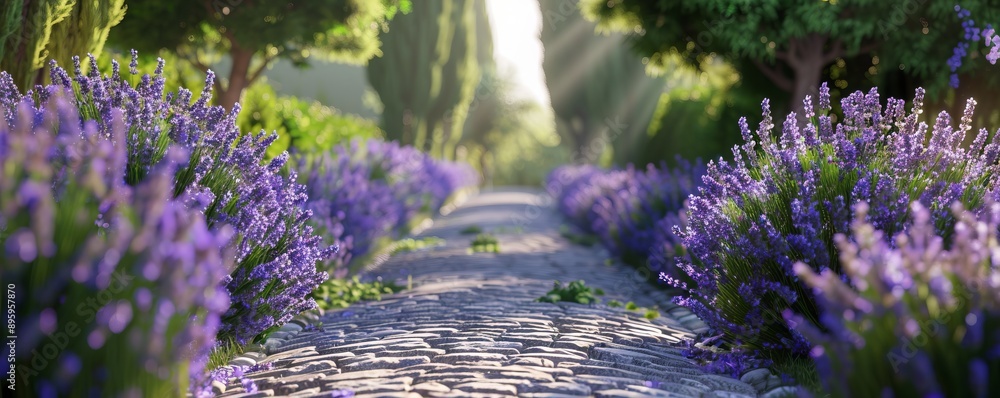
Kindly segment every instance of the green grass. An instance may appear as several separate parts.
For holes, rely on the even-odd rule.
[[[496,237],[488,233],[480,233],[472,240],[470,250],[473,252],[486,252],[499,253],[500,249],[499,242]]]
[[[217,346],[212,351],[209,356],[208,361],[206,366],[206,370],[213,370],[226,365],[233,359],[244,352],[246,347],[231,340],[224,341],[219,341]]]
[[[480,226],[476,225],[471,225],[461,230],[460,233],[464,235],[473,235],[478,234],[483,232],[483,230]]]
[[[535,301],[555,303],[561,301],[570,302],[574,302],[582,304],[591,304],[600,301],[597,297],[605,294],[603,289],[587,287],[582,279],[572,282],[564,286],[560,281],[555,281],[553,288],[544,296],[537,299]]]
[[[824,392],[813,362],[809,359],[790,359],[792,360],[778,361],[770,368],[772,373],[778,375],[785,374],[791,377],[796,384],[804,388],[810,392],[816,397],[826,397],[829,395]]]
[[[420,239],[407,238],[397,241],[391,253],[391,254],[395,254],[404,252],[408,252],[430,247],[440,246],[444,244],[446,240],[436,237],[428,237]]]
[[[344,308],[355,302],[381,300],[382,294],[392,294],[403,290],[403,288],[391,282],[376,281],[372,282],[360,282],[359,277],[355,276],[350,279],[331,279],[323,283],[312,293],[319,307],[325,310]]]
[[[580,234],[573,232],[567,225],[562,225],[560,228],[560,235],[575,244],[587,247],[591,247],[599,243],[598,239],[595,235],[587,234]]]

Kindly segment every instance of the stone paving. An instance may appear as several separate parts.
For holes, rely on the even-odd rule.
[[[439,219],[418,236],[436,236],[447,240],[444,246],[396,255],[364,271],[367,276],[394,280],[403,286],[411,276],[414,288],[376,302],[359,303],[344,310],[309,315],[286,325],[266,342],[264,352],[250,352],[232,362],[242,366],[271,361],[273,370],[250,375],[260,391],[247,394],[238,383],[214,386],[224,397],[293,396],[335,396],[337,390],[352,390],[356,397],[580,397],[757,397],[760,381],[749,384],[728,377],[704,373],[669,344],[690,338],[706,326],[686,309],[669,304],[669,294],[648,284],[637,270],[618,264],[608,264],[605,251],[571,244],[558,234],[562,221],[541,191],[511,189],[478,195]],[[602,305],[534,302],[551,288],[554,280],[567,282],[579,279],[606,292],[605,300],[632,301],[647,308],[659,305],[661,316],[649,321],[640,314]],[[469,253],[470,237],[459,232],[472,224],[494,233],[500,241],[501,253]]]

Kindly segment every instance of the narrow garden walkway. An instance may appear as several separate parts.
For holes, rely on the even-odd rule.
[[[404,397],[464,397],[487,396],[558,397],[569,396],[630,397],[757,397],[755,387],[725,376],[706,374],[668,345],[689,337],[705,325],[684,308],[671,306],[666,293],[649,286],[633,268],[607,262],[603,249],[574,245],[559,235],[561,219],[543,192],[513,189],[479,194],[441,218],[418,236],[444,238],[446,245],[396,255],[364,272],[367,276],[395,280],[404,287],[411,275],[413,290],[312,317],[322,325],[302,330],[303,320],[288,324],[266,344],[266,353],[251,353],[235,361],[246,365],[270,361],[274,368],[251,376],[260,391],[249,395],[237,384],[227,386],[224,396],[337,396],[336,390],[352,390],[357,396]],[[652,320],[623,308],[562,302],[555,304],[534,302],[558,281],[580,280],[606,291],[603,301],[616,300],[648,307],[659,305],[661,316]],[[475,224],[499,237],[501,253],[469,253],[471,236],[459,232]]]

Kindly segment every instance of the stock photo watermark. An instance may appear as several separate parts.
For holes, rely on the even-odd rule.
[[[16,390],[16,365],[15,360],[17,352],[17,335],[16,318],[17,314],[16,301],[16,286],[13,284],[8,284],[6,289],[7,293],[7,300],[6,325],[7,337],[5,353],[9,369],[5,369],[7,377],[7,389],[12,390]]]

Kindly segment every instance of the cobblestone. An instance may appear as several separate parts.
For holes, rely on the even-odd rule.
[[[239,383],[212,386],[223,397],[291,395],[298,396],[328,396],[332,390],[349,389],[358,397],[485,397],[508,396],[537,397],[717,397],[740,398],[758,395],[757,386],[769,384],[770,376],[744,375],[744,381],[706,373],[668,344],[691,338],[705,325],[687,310],[670,304],[670,294],[645,283],[630,281],[629,270],[605,265],[606,251],[574,245],[559,236],[561,219],[536,191],[505,191],[480,195],[441,218],[420,235],[445,238],[446,245],[393,256],[362,273],[405,285],[411,277],[413,289],[382,297],[382,301],[357,303],[343,310],[303,314],[276,331],[262,347],[232,360],[236,364],[271,363],[275,369],[246,376],[257,381],[259,392],[248,395]],[[606,291],[605,300],[632,301],[643,307],[660,306],[661,317],[651,320],[611,306],[534,302],[551,288],[553,280],[569,281],[584,278],[589,285]],[[503,251],[497,254],[467,253],[469,237],[458,232],[474,223],[487,230],[505,227],[509,232],[495,232]],[[318,330],[307,330],[304,325],[323,323]],[[521,231],[512,233],[515,222]]]

